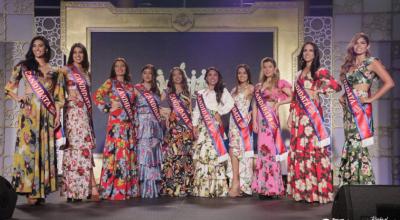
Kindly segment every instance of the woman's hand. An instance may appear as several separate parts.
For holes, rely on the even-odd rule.
[[[193,127],[193,132],[194,140],[197,140],[199,135],[199,132],[197,127]]]
[[[111,102],[111,107],[110,112],[112,112],[121,108],[121,104],[117,102]]]
[[[287,120],[287,125],[290,130],[292,126],[292,113],[290,113]]]
[[[252,126],[253,127],[253,131],[254,133],[258,133],[258,129],[259,131],[257,122],[253,121]]]
[[[61,123],[60,122],[60,114],[58,111],[54,120],[54,128],[58,128],[59,127]]]
[[[371,103],[374,101],[369,97],[360,97],[360,100],[362,104],[366,104]]]
[[[347,106],[346,105],[345,101],[344,96],[340,96],[338,100],[339,102],[342,106],[343,107]]]
[[[16,96],[16,99],[14,99],[18,102],[23,103],[28,103],[30,101],[30,97],[25,95],[26,96]]]
[[[222,123],[222,119],[219,113],[216,113],[215,116],[215,118],[220,125],[224,124]]]
[[[274,106],[274,111],[277,112],[278,112],[279,108],[281,104],[280,102],[276,102]]]

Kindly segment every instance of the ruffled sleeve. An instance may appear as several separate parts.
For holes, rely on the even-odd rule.
[[[327,69],[321,68],[316,73],[317,80],[316,81],[316,89],[320,90],[322,94],[337,92],[341,91],[341,85],[332,77]]]
[[[290,83],[288,81],[284,80],[279,80],[277,85],[279,90],[278,99],[278,101],[280,101],[284,100],[288,98],[288,96],[284,91],[283,93],[283,89],[291,89],[292,87]]]
[[[98,107],[100,111],[105,112],[107,113],[111,107],[110,104],[106,103],[105,97],[108,96],[108,95],[112,88],[112,83],[111,79],[107,79],[100,88],[99,88],[94,92],[93,96],[94,104]]]
[[[225,87],[221,98],[221,102],[218,106],[218,112],[220,115],[224,115],[230,112],[234,105],[234,100],[230,93],[229,92]]]
[[[18,89],[19,85],[19,81],[21,80],[22,76],[21,65],[17,65],[19,66],[15,66],[11,74],[11,76],[5,87],[5,94],[8,99],[9,97],[10,99],[9,92],[13,92],[13,93],[17,94]]]

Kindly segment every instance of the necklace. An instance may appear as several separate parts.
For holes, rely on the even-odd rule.
[[[250,85],[246,83],[246,85],[242,86],[244,85],[239,85],[238,88],[238,92],[246,91],[249,86]]]

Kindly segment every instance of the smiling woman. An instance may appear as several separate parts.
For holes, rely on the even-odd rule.
[[[77,43],[72,46],[68,59],[67,66],[62,69],[66,80],[66,90],[68,97],[66,101],[65,115],[65,119],[64,123],[67,140],[67,144],[64,150],[63,159],[63,177],[61,195],[67,196],[67,201],[79,201],[86,198],[90,195],[92,200],[99,201],[99,195],[93,173],[93,163],[92,165],[93,156],[91,151],[95,148],[95,136],[93,131],[92,112],[92,105],[90,91],[91,79],[89,71],[89,63],[86,49],[83,44]]]
[[[16,65],[5,88],[5,92],[7,96],[20,104],[20,109],[18,115],[17,137],[13,162],[13,166],[12,183],[18,193],[26,195],[29,204],[36,204],[44,202],[46,195],[57,190],[57,185],[55,147],[55,130],[60,124],[60,110],[64,105],[64,78],[62,73],[56,68],[50,66],[49,62],[51,55],[51,49],[47,39],[41,36],[37,36],[32,39],[29,49],[25,57],[26,59]],[[17,90],[21,81],[24,85],[24,91],[19,94]],[[48,100],[48,102],[43,102],[43,100]]]
[[[100,180],[101,198],[109,200],[124,200],[139,196],[139,186],[136,161],[136,154],[135,150],[136,144],[136,135],[133,122],[135,117],[133,113],[135,100],[136,97],[133,86],[130,82],[130,74],[128,65],[124,58],[118,58],[113,61],[110,76],[101,87],[97,89],[93,96],[94,102],[101,111],[108,114],[108,119],[106,131],[106,139],[103,154],[103,159],[102,170]],[[109,102],[105,101],[108,97]]]
[[[208,87],[197,92],[197,102],[193,112],[193,128],[195,139],[193,147],[194,174],[193,189],[192,195],[202,197],[225,197],[228,193],[228,182],[227,182],[225,166],[223,162],[229,159],[226,146],[223,141],[227,138],[222,125],[221,116],[230,112],[234,105],[234,100],[224,85],[221,73],[214,67],[207,68],[205,79]]]
[[[341,70],[341,79],[343,82],[345,93],[340,99],[340,103],[342,104],[344,113],[344,121],[345,139],[339,176],[342,185],[349,184],[375,184],[375,179],[372,168],[372,165],[367,146],[372,145],[374,128],[372,117],[372,103],[380,98],[394,86],[394,82],[390,75],[382,64],[379,59],[371,56],[369,50],[370,46],[368,36],[363,33],[356,33],[353,37],[347,49],[347,55]],[[375,78],[378,78],[384,83],[375,94],[371,94],[370,89]]]

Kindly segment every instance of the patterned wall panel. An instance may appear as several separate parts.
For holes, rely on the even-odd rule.
[[[63,54],[60,48],[60,17],[35,17],[35,31],[36,35],[40,35],[44,36],[49,40],[51,49],[52,49],[52,56],[50,62],[52,65],[57,66],[62,66],[63,64]]]

